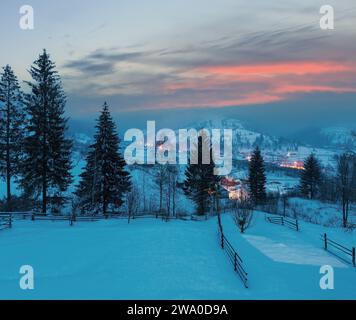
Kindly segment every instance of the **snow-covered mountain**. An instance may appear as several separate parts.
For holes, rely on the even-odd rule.
[[[336,146],[347,148],[352,150],[356,148],[356,129],[352,129],[345,127],[327,127],[329,128],[325,128],[320,131],[321,135],[325,138],[327,143],[331,145]]]
[[[282,167],[301,168],[305,159],[309,154],[314,153],[320,160],[324,167],[330,168],[335,167],[335,156],[344,150],[347,143],[350,148],[355,149],[355,138],[352,134],[352,130],[341,127],[327,128],[322,131],[325,137],[328,137],[330,144],[323,144],[327,147],[317,147],[294,141],[283,137],[279,137],[259,132],[246,128],[242,122],[237,119],[228,118],[228,119],[221,118],[221,119],[216,118],[212,120],[191,123],[185,126],[174,128],[178,138],[178,129],[206,129],[210,131],[213,129],[231,129],[233,133],[232,141],[233,159],[238,160],[244,160],[248,159],[253,149],[258,145],[262,151],[266,162],[272,164]],[[81,161],[84,159],[88,146],[92,143],[92,139],[86,134],[77,132],[74,136],[74,146],[75,158]],[[122,143],[123,149],[128,143]]]
[[[246,129],[244,125],[240,121],[236,119],[219,119],[217,120],[212,120],[196,123],[191,124],[191,127],[196,128],[197,130],[205,128],[209,130],[214,129],[231,129],[233,132],[233,148],[246,149],[251,149],[258,145],[262,149],[271,149],[273,150],[282,149],[291,151],[296,149],[298,145],[296,142],[286,139]]]
[[[236,159],[246,159],[257,144],[260,148],[267,163],[271,163],[282,167],[301,168],[306,157],[313,153],[318,157],[324,167],[331,170],[335,169],[335,157],[346,150],[351,150],[356,151],[356,130],[346,127],[334,127],[326,128],[320,131],[320,135],[324,136],[323,143],[316,145],[310,145],[301,139],[297,142],[293,140],[282,137],[278,137],[248,129],[237,119],[218,119],[194,124],[190,125],[198,130],[203,128],[210,129],[227,128],[233,130],[233,157]]]

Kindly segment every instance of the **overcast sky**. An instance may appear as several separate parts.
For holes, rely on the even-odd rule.
[[[94,117],[105,99],[110,104],[112,112],[118,115],[132,113],[129,117],[134,122],[135,114],[140,113],[140,118],[170,114],[170,118],[199,117],[199,114],[216,112],[232,116],[241,114],[241,107],[251,111],[250,117],[272,116],[284,113],[287,120],[291,113],[304,115],[313,107],[316,111],[314,117],[340,118],[340,110],[347,110],[349,118],[356,118],[356,0],[327,1],[335,10],[335,30],[321,30],[319,26],[319,9],[326,1],[313,0],[252,0],[248,1],[234,0],[74,0],[49,1],[45,0],[0,0],[0,65],[11,64],[20,80],[28,80],[27,70],[42,49],[46,48],[57,65],[68,97],[67,111],[72,118]],[[34,7],[35,29],[30,31],[19,29],[19,9],[24,3]],[[321,104],[327,108],[327,115],[322,112]]]

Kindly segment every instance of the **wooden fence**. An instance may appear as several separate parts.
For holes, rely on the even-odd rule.
[[[13,227],[12,226],[12,215],[8,213],[4,213],[6,214],[0,214],[0,230],[1,230]]]
[[[297,231],[300,231],[300,228],[298,220],[289,218],[290,217],[276,216],[269,216],[265,215],[265,220],[270,223],[281,225],[288,227]]]
[[[347,256],[345,257],[352,260],[351,261],[351,262],[354,267],[356,267],[356,252],[355,247],[354,247],[350,249],[344,246],[329,238],[325,232],[322,236],[321,234],[321,240],[323,241],[324,249],[332,253],[340,258],[345,261],[344,257],[339,254],[342,253]],[[331,248],[335,250],[330,250]],[[345,260],[348,262],[350,261]]]
[[[11,215],[14,220],[21,220],[44,221],[50,221],[54,222],[59,221],[68,221],[69,225],[73,226],[75,222],[93,222],[102,220],[113,219],[124,219],[128,220],[130,217],[130,220],[140,219],[144,219],[161,218],[167,220],[174,218],[165,216],[167,215],[157,214],[146,214],[140,213],[133,216],[128,216],[123,213],[110,213],[104,216],[99,214],[85,215],[64,215],[62,214],[58,215],[48,214],[44,214],[32,212],[0,212],[0,216],[6,216]],[[177,219],[182,217],[177,217],[173,219]]]
[[[223,232],[222,228],[220,224],[218,224],[218,231],[219,239],[221,247],[226,253],[234,268],[234,270],[238,275],[246,288],[248,288],[248,274],[245,270],[243,266],[243,262],[241,258],[233,247],[225,236]]]

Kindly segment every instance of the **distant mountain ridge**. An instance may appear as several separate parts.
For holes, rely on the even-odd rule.
[[[351,149],[355,149],[356,147],[356,128],[352,129],[344,127],[327,127],[329,128],[325,128],[320,131],[321,135],[325,137],[327,141],[328,144],[335,146],[343,147]]]

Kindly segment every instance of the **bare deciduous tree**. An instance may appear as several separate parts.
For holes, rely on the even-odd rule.
[[[355,180],[356,172],[356,157],[354,154],[350,154],[344,153],[338,157],[337,162],[337,184],[341,202],[342,208],[342,215],[343,227],[347,227],[348,223],[349,211],[350,207],[350,203],[352,200],[353,195],[353,191],[355,187],[356,179]]]
[[[172,212],[172,216],[176,216],[176,212],[177,184],[178,177],[179,171],[177,166],[172,165],[167,167],[166,177],[167,189],[166,187],[167,195],[167,217],[169,217]]]
[[[128,218],[128,223],[130,223],[130,219],[135,217],[137,214],[139,207],[139,198],[140,196],[137,188],[136,187],[132,187],[132,190],[128,193],[126,195],[126,207]]]
[[[165,183],[167,182],[167,165],[157,164],[157,171],[155,175],[155,181],[159,188],[159,214],[162,215],[163,207],[163,195]],[[156,215],[156,219],[158,217],[157,213]]]
[[[234,204],[233,211],[233,217],[235,222],[241,233],[244,233],[245,231],[251,224],[252,219],[253,215],[253,207],[252,203],[248,200],[247,199],[243,199],[243,200],[238,201]]]

